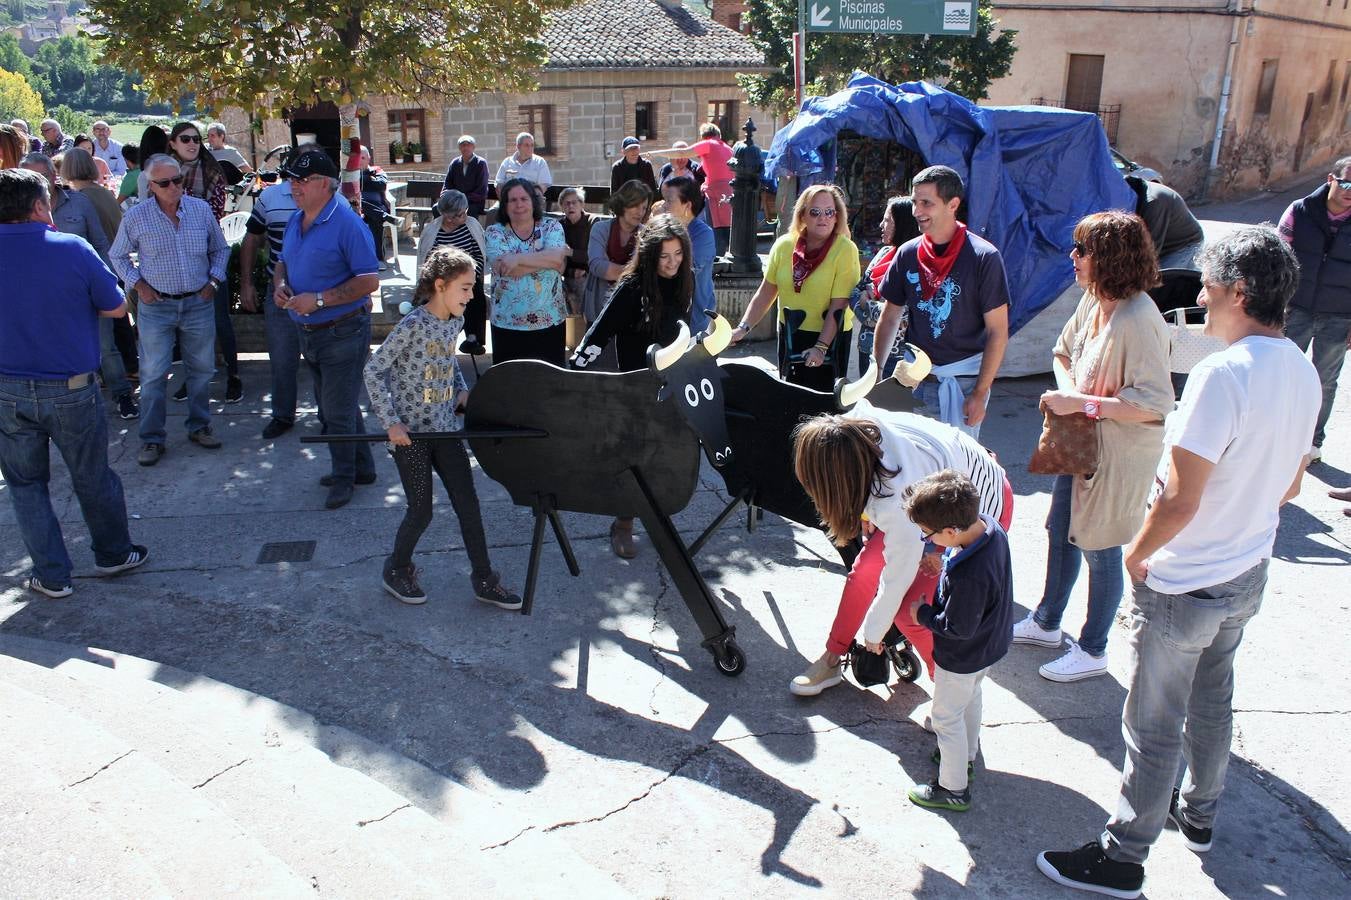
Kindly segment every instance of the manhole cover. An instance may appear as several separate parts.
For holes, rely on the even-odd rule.
[[[271,542],[263,545],[257,560],[257,564],[262,564],[288,562],[307,562],[312,560],[316,547],[316,541],[295,541],[293,542]]]

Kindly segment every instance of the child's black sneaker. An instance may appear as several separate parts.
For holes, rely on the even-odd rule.
[[[927,808],[957,812],[963,812],[969,810],[971,802],[971,794],[969,788],[959,793],[943,788],[936,780],[927,784],[917,785],[908,792],[908,798],[912,803]]]
[[[1141,894],[1144,880],[1143,865],[1114,861],[1108,857],[1099,842],[1094,840],[1073,851],[1044,851],[1037,856],[1037,868],[1051,880],[1063,886],[1129,900],[1133,900]]]
[[[1179,801],[1180,793],[1178,789],[1173,789],[1168,817],[1181,833],[1188,848],[1195,852],[1202,853],[1210,850],[1213,842],[1213,829],[1194,826],[1188,823],[1181,815],[1179,811]]]
[[[411,563],[408,567],[396,568],[386,565],[383,575],[383,583],[386,591],[403,603],[411,605],[418,605],[426,603],[427,597],[417,580],[417,570]]]
[[[488,576],[480,578],[476,577],[471,579],[476,600],[508,610],[520,610],[523,605],[522,599],[517,595],[504,588],[500,583],[500,575],[494,571]]]
[[[941,749],[935,748],[930,758],[935,765],[941,765]],[[967,771],[968,779],[974,778],[974,763],[969,761],[968,764]]]

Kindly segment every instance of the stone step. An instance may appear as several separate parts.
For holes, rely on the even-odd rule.
[[[151,753],[173,775],[219,805],[292,868],[316,879],[317,889],[325,896],[357,896],[398,884],[400,896],[441,896],[453,885],[457,893],[474,890],[494,895],[584,889],[603,896],[620,894],[613,880],[586,864],[561,839],[531,831],[504,848],[484,849],[526,831],[525,821],[499,804],[418,764],[343,729],[322,725],[301,711],[209,679],[133,657],[0,634],[0,652],[51,670],[62,680],[46,687],[60,701],[97,717],[107,729]],[[387,785],[404,787],[436,808],[423,811]]]
[[[115,857],[130,853],[140,857],[169,895],[200,895],[206,885],[213,894],[299,898],[313,894],[309,885],[215,805],[175,780],[154,762],[154,755],[108,732],[75,711],[22,688],[10,680],[10,669],[23,664],[8,662],[0,679],[0,754],[6,759],[23,759],[28,768],[43,771],[54,792],[84,806],[114,838],[96,852],[98,869],[116,867]],[[68,893],[72,885],[52,885],[43,872],[35,883],[20,886],[7,877],[6,890],[17,896],[43,896]],[[43,834],[25,833],[15,836],[23,844],[39,841],[61,844],[64,829]],[[36,791],[27,798],[23,808],[30,811],[47,803],[47,791]],[[116,894],[123,895],[119,884],[100,885]]]

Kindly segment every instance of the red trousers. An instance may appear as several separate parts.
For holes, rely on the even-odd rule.
[[[886,536],[880,531],[875,531],[866,540],[848,575],[826,647],[829,652],[841,656],[846,654],[858,631],[877,592],[885,562],[884,555]],[[904,597],[894,623],[926,665],[931,679],[934,673],[932,632],[926,627],[915,624],[911,610],[920,603],[931,601],[936,592],[940,570],[935,566],[931,572],[926,572],[926,562],[922,561],[914,579]],[[1006,531],[1010,527],[1013,507],[1012,486],[1005,478],[1003,513],[998,522]]]

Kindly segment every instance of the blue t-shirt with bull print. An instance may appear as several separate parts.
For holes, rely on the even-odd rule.
[[[928,354],[934,365],[946,365],[982,352],[985,344],[984,314],[1010,302],[1005,270],[999,252],[992,244],[968,231],[965,242],[949,274],[932,298],[925,300],[921,294],[918,255],[919,237],[904,244],[880,285],[879,292],[888,302],[908,306],[909,325],[905,340]],[[938,251],[946,250],[946,245],[938,245]]]

